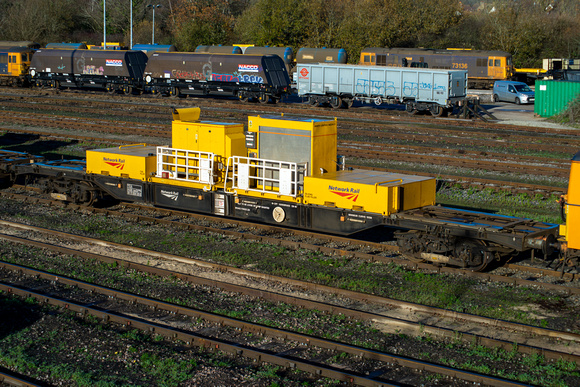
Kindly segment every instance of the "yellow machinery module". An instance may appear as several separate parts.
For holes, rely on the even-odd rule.
[[[246,144],[250,153],[249,155],[264,159],[307,164],[307,175],[311,175],[320,171],[328,172],[335,171],[337,167],[337,127],[336,120],[329,120],[298,117],[287,117],[283,116],[252,116],[248,118],[248,131]]]
[[[155,173],[156,169],[156,147],[142,144],[126,145],[113,148],[90,150],[86,152],[86,173],[118,177],[147,181],[151,175]]]
[[[427,177],[365,170],[354,171],[346,170],[323,174],[319,174],[305,178],[305,204],[328,206],[387,215],[402,211],[435,204],[435,179]]]

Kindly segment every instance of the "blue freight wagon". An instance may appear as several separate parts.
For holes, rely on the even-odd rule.
[[[297,80],[298,96],[308,97],[308,102],[313,105],[328,103],[334,108],[345,107],[350,107],[355,100],[378,105],[385,103],[394,103],[405,104],[407,111],[412,114],[421,111],[428,111],[435,116],[440,116],[452,110],[454,106],[466,98],[468,77],[466,70],[437,70],[425,68],[399,68],[395,67],[324,64],[302,64],[297,66]]]

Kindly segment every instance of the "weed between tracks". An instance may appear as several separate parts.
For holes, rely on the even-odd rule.
[[[573,327],[579,316],[575,308],[567,307],[557,317],[524,312],[531,305],[562,307],[566,298],[538,290],[477,281],[465,278],[408,271],[399,266],[364,262],[302,250],[294,251],[275,246],[246,241],[235,241],[227,237],[169,229],[165,226],[139,224],[100,215],[76,214],[69,211],[54,210],[50,213],[41,206],[29,206],[26,217],[20,216],[22,205],[6,200],[1,203],[3,218],[53,228],[57,225],[60,230],[184,256],[190,256],[241,267],[249,266],[258,271],[371,293],[481,315],[562,329]],[[279,327],[338,340],[349,338],[351,343],[399,354],[410,353],[419,358],[428,353],[432,359],[446,359],[473,370],[489,368],[491,374],[500,375],[507,371],[512,378],[542,385],[574,385],[580,376],[572,366],[543,361],[541,365],[531,367],[519,357],[514,361],[507,357],[491,361],[472,346],[457,343],[447,344],[438,342],[426,336],[416,339],[394,334],[383,334],[363,322],[313,311],[298,309],[292,306],[262,302],[208,288],[194,287],[171,278],[161,279],[112,265],[108,265],[68,258],[30,248],[2,247],[2,255],[4,259],[49,270],[57,270],[62,274],[186,305],[193,305],[211,311]],[[547,366],[555,367],[557,376],[543,372]]]
[[[513,194],[508,191],[498,191],[488,188],[480,190],[473,188],[463,189],[459,186],[446,184],[437,191],[437,202],[440,204],[453,206],[476,207],[480,211],[489,211],[504,215],[522,217],[552,223],[560,224],[562,221],[560,217],[558,199],[557,195],[552,195],[548,197],[538,194],[533,196],[523,193],[517,194]]]

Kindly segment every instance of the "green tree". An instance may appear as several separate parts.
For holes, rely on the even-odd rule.
[[[175,0],[172,5],[171,16],[172,25],[171,30],[174,36],[177,47],[181,50],[188,51],[192,51],[199,45],[206,45],[227,44],[230,40],[232,35],[234,18],[232,10],[239,5],[237,1],[219,0]]]
[[[84,28],[86,25],[86,20],[79,14],[77,2],[73,0],[15,0],[7,4],[3,4],[2,22],[2,39],[9,40],[31,40],[43,44],[48,42],[63,41],[68,41],[70,36],[75,30]]]
[[[307,2],[304,0],[257,0],[249,6],[237,21],[235,29],[238,37],[245,43],[250,43],[261,46],[267,45],[274,46],[285,46],[300,47],[305,40],[307,27],[305,15]]]

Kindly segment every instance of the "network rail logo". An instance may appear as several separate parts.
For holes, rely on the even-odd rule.
[[[124,169],[125,164],[125,160],[123,159],[114,159],[106,158],[105,156],[104,161],[105,163],[117,169],[122,170]]]
[[[160,190],[162,191],[160,191],[161,195],[162,195],[176,202],[179,196],[179,192],[175,191]]]
[[[360,189],[349,188],[333,186],[329,186],[329,191],[335,194],[351,201],[356,202],[358,198],[360,193]]]

